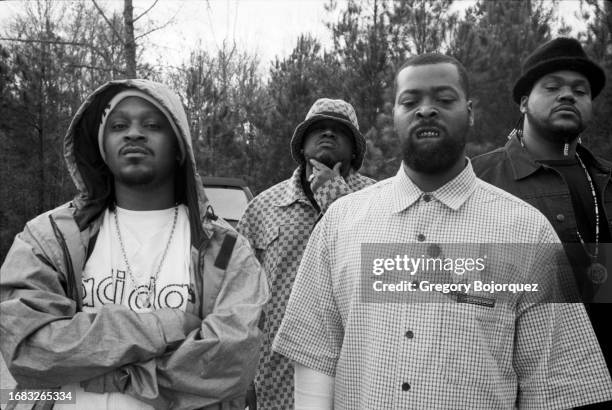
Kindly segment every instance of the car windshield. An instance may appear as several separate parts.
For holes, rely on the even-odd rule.
[[[237,189],[226,187],[205,187],[205,192],[216,215],[229,220],[239,220],[244,212],[248,203],[247,197],[245,193],[242,189]]]

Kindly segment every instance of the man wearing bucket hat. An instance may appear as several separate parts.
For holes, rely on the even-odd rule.
[[[293,409],[293,368],[289,360],[271,351],[271,344],[283,317],[285,308],[301,258],[311,232],[318,219],[337,198],[371,185],[375,181],[358,173],[363,161],[366,149],[365,139],[359,130],[356,114],[350,103],[337,99],[320,98],[314,103],[303,122],[296,127],[290,144],[292,157],[299,164],[290,178],[277,184],[263,192],[251,201],[237,227],[238,231],[248,238],[267,274],[271,292],[271,299],[264,309],[263,331],[265,335],[254,385],[259,409]]]
[[[592,116],[592,102],[602,90],[606,81],[604,71],[588,57],[577,40],[569,38],[557,38],[537,48],[524,62],[521,76],[513,87],[513,99],[519,105],[521,117],[505,146],[473,159],[473,166],[479,177],[525,200],[540,210],[552,224],[563,243],[584,302],[612,302],[607,264],[611,258],[609,243],[611,239],[609,221],[612,216],[612,164],[596,156],[580,143],[580,135],[589,124]],[[591,303],[586,306],[609,369],[612,345],[609,334],[604,328],[610,312],[605,303]]]

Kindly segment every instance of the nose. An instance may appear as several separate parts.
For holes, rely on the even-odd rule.
[[[327,128],[326,129],[325,128],[321,134],[321,137],[335,137],[335,133],[331,129]]]
[[[572,89],[568,86],[563,86],[565,87],[561,87],[558,97],[559,100],[573,103],[576,102],[576,97],[574,94]]]
[[[438,110],[433,106],[429,104],[424,104],[419,107],[419,108],[416,113],[417,118],[433,118],[437,116],[438,114]]]
[[[132,124],[128,129],[125,135],[125,138],[129,140],[140,140],[145,139],[145,135],[140,126],[136,124]]]

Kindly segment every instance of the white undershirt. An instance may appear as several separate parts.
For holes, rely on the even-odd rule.
[[[82,277],[83,293],[83,312],[94,312],[105,304],[120,304],[140,313],[162,308],[173,308],[185,311],[188,303],[194,303],[190,298],[190,233],[187,207],[180,204],[174,233],[157,279],[154,278],[170,236],[175,212],[174,208],[151,211],[133,211],[117,207],[119,226],[128,262],[131,268],[134,280],[131,279],[125,264],[117,232],[113,213],[107,209],[104,214],[102,224],[93,250],[85,266]],[[152,409],[152,407],[127,395],[116,393],[97,394],[85,392],[77,383],[73,385],[64,386],[63,390],[76,392],[76,408],[73,403],[66,409]],[[147,283],[151,284],[151,296],[152,306],[146,307],[137,297],[138,293],[146,294]]]
[[[295,410],[333,410],[333,401],[335,378],[318,371],[299,364],[294,361],[294,396]]]

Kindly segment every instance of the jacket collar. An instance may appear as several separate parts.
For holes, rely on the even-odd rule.
[[[513,137],[506,143],[505,148],[506,152],[510,160],[510,164],[513,174],[515,180],[520,180],[529,176],[536,172],[538,169],[542,168],[542,165],[534,160],[531,154],[521,144],[517,137]],[[610,173],[610,168],[597,159],[587,148],[580,144],[578,144],[576,150],[586,164],[590,164],[605,173]]]
[[[456,211],[468,200],[475,190],[477,179],[472,167],[471,161],[467,158],[467,164],[461,172],[457,176],[447,183],[429,194],[435,199],[454,211]],[[392,205],[391,209],[393,213],[399,213],[413,205],[421,197],[424,192],[414,184],[405,172],[403,162],[393,181]]]
[[[300,166],[295,169],[292,175],[281,188],[281,192],[273,199],[273,205],[281,207],[290,205],[296,202],[303,202],[307,204],[310,203],[302,186],[301,181],[301,175],[303,166]]]

